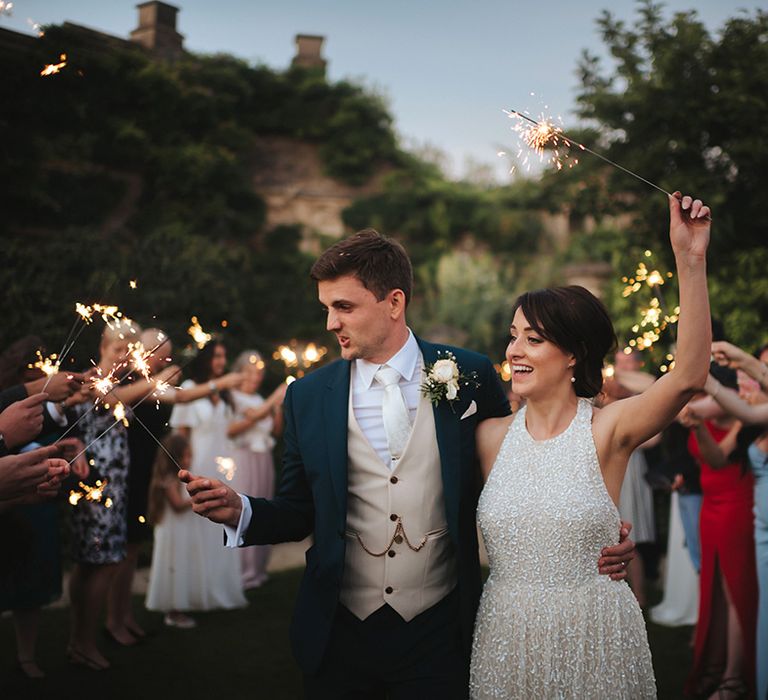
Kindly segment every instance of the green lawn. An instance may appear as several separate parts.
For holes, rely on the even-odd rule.
[[[197,614],[198,629],[186,631],[164,628],[161,615],[144,611],[142,600],[136,598],[136,608],[141,611],[140,620],[152,635],[143,645],[128,649],[120,648],[105,641],[103,647],[114,664],[110,670],[98,673],[68,665],[64,657],[68,625],[68,611],[64,609],[49,610],[44,614],[39,645],[39,661],[49,675],[46,679],[33,683],[23,680],[13,666],[15,651],[11,621],[7,618],[0,620],[0,699],[5,700],[47,698],[61,700],[94,698],[142,700],[182,698],[186,700],[237,700],[244,698],[273,700],[301,697],[301,678],[291,657],[287,635],[288,625],[301,571],[295,570],[274,575],[265,586],[249,594],[250,606],[244,611]],[[661,699],[682,698],[682,685],[691,660],[688,644],[690,628],[671,629],[650,625],[649,631]]]

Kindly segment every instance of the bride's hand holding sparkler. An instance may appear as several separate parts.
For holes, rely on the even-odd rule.
[[[687,196],[682,196],[680,192],[676,192],[669,197],[670,219],[670,239],[679,269],[682,264],[687,267],[696,266],[704,263],[710,235],[711,220],[709,207],[703,204],[701,200]]]
[[[192,508],[194,512],[216,523],[222,524],[237,528],[242,510],[242,501],[237,492],[227,486],[222,481],[197,476],[186,470],[180,470],[179,479],[186,484],[187,491],[192,501]]]

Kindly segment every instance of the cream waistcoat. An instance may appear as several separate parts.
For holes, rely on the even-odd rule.
[[[350,393],[348,432],[348,479],[346,556],[339,601],[362,621],[386,602],[407,621],[437,603],[456,586],[455,555],[446,524],[440,459],[432,407],[428,399],[421,396],[412,432],[398,464],[392,469],[383,463],[366,438],[355,419]],[[407,542],[419,550],[413,552]]]

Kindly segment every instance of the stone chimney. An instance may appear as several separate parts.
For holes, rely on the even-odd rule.
[[[163,59],[174,60],[180,57],[183,52],[183,36],[176,31],[176,16],[180,8],[154,0],[137,5],[139,12],[139,26],[130,33],[130,40],[151,51]]]
[[[316,69],[321,71],[324,75],[327,63],[325,59],[321,56],[321,52],[325,37],[318,35],[308,35],[300,34],[295,36],[295,41],[297,48],[297,52],[292,61],[291,66],[307,69]]]

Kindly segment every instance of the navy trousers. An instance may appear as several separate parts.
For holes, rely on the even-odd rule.
[[[441,601],[407,623],[387,604],[362,621],[343,606],[338,607],[328,647],[319,671],[316,675],[305,676],[305,697],[309,700],[427,700],[434,698],[445,700],[465,700],[468,696],[469,658],[461,642],[459,619],[458,595],[456,589]]]

